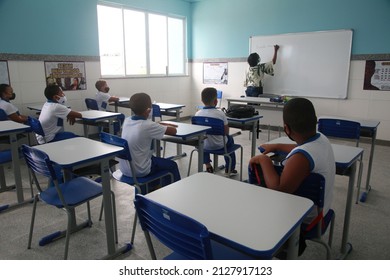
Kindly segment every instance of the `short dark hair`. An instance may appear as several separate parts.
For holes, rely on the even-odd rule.
[[[60,92],[61,90],[60,86],[59,86],[56,84],[49,84],[45,89],[44,93],[45,97],[49,100],[52,100],[54,96]]]
[[[260,57],[258,53],[252,53],[248,56],[247,61],[251,68],[252,67],[256,66],[260,61]]]
[[[301,134],[307,134],[311,133],[316,130],[317,118],[314,107],[311,101],[305,98],[293,98],[286,103],[283,110],[283,120],[285,124],[289,126],[291,130]]]
[[[211,87],[207,87],[202,90],[201,95],[202,102],[206,105],[214,105],[213,103],[216,98],[217,100],[217,91],[215,88]]]
[[[143,114],[146,110],[152,106],[151,99],[149,95],[145,93],[137,93],[133,95],[132,95],[129,102],[129,106],[134,113],[135,115],[139,115]]]
[[[7,88],[11,86],[7,84],[0,84],[0,98],[2,98],[3,94],[4,93],[5,93]]]
[[[101,87],[107,82],[104,80],[98,80],[95,84],[96,89],[100,91]]]

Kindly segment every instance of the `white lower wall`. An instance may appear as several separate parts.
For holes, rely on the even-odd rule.
[[[381,122],[378,128],[377,139],[390,141],[390,91],[368,91],[363,89],[365,61],[351,61],[351,65],[348,92],[348,98],[344,100],[336,99],[314,98],[309,98],[313,103],[316,109],[317,116],[326,115],[330,115],[371,120],[377,120]],[[228,62],[228,85],[211,85],[203,84],[203,63],[194,63],[192,66],[193,71],[192,80],[193,98],[192,100],[193,104],[199,104],[200,100],[200,93],[203,88],[209,86],[215,87],[223,91],[223,99],[231,97],[237,98],[245,94],[245,89],[243,85],[244,79],[244,74],[247,66],[246,62]],[[279,125],[282,124],[282,119],[281,112],[269,111],[262,111],[261,113],[264,117],[261,122],[265,124]],[[222,106],[226,106],[228,103],[223,101]],[[275,69],[275,75],[277,75],[277,69]]]
[[[223,99],[222,106],[226,106],[225,98],[238,97],[245,94],[243,84],[245,71],[247,66],[246,62],[228,62],[229,80],[227,85],[211,85],[203,84],[203,63],[190,63],[190,75],[185,77],[151,78],[106,79],[110,87],[110,93],[119,96],[129,96],[138,92],[145,92],[149,94],[153,101],[186,105],[181,116],[189,116],[195,114],[196,106],[201,104],[200,93],[204,87],[213,86],[223,91]],[[351,67],[348,94],[348,100],[310,98],[314,104],[318,115],[332,115],[380,121],[377,138],[383,140],[390,141],[390,91],[363,91],[363,84],[365,61],[351,61]],[[13,102],[19,109],[22,114],[32,115],[35,114],[26,108],[31,104],[42,104],[46,101],[44,96],[45,80],[44,61],[8,61],[10,80],[16,94],[16,98]],[[79,111],[86,110],[84,99],[88,97],[94,97],[96,91],[94,84],[100,77],[100,62],[86,62],[87,90],[71,91],[66,91],[68,102],[72,109]],[[280,125],[282,121],[280,112],[264,111],[262,124]],[[66,129],[81,134],[83,133],[81,125],[76,124],[71,127],[67,126]],[[129,110],[123,108],[119,109],[126,115],[130,114]]]

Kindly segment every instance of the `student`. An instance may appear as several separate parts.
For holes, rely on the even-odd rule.
[[[260,63],[260,56],[256,53],[252,53],[248,56],[247,61],[249,65],[249,69],[246,72],[246,78],[244,84],[246,88],[246,96],[251,97],[257,97],[263,93],[263,81],[265,74],[273,76],[274,72],[273,66],[276,62],[277,58],[277,52],[279,48],[279,45],[274,45],[274,53],[272,61],[265,63]]]
[[[18,108],[12,104],[11,105],[10,100],[14,100],[15,98],[15,92],[14,94],[13,89],[10,85],[6,84],[0,84],[0,109],[2,109],[7,115],[10,120],[20,123],[24,123],[27,121],[28,117],[20,114]]]
[[[200,110],[196,112],[196,116],[200,116],[209,117],[215,118],[223,120],[224,124],[225,132],[225,140],[228,147],[232,146],[234,142],[233,138],[229,134],[229,130],[228,121],[226,115],[220,110],[215,108],[218,103],[217,94],[217,89],[210,87],[204,89],[201,93],[201,99],[205,106]],[[204,142],[204,149],[215,150],[220,149],[224,147],[224,140],[222,136],[216,135],[208,135]],[[214,173],[209,153],[204,153],[204,164],[205,162],[207,172]],[[236,175],[237,171],[235,170],[236,162],[236,158],[235,153],[231,153],[230,156],[232,161],[231,164],[231,175]],[[229,158],[225,155],[225,174],[228,175]]]
[[[153,139],[162,139],[164,134],[171,135],[176,135],[176,128],[169,125],[162,125],[153,121],[148,118],[151,113],[152,104],[150,96],[145,93],[136,93],[130,98],[129,105],[134,115],[125,119],[122,129],[122,133],[121,137],[127,141],[129,146],[135,172],[135,176],[142,177],[156,173],[162,170],[166,170],[172,173],[175,182],[181,179],[178,167],[175,161],[163,158],[156,157],[152,155],[153,151],[151,147]],[[120,169],[124,175],[132,177],[133,175],[128,161],[119,159]],[[171,183],[169,178],[164,178],[162,184],[164,186]]]
[[[119,98],[118,97],[112,96],[108,93],[110,89],[108,86],[106,81],[102,80],[98,80],[95,84],[95,86],[98,91],[96,94],[96,100],[98,104],[99,110],[107,111],[106,110],[107,106],[109,102],[115,102],[119,101]]]
[[[322,175],[325,179],[324,217],[330,208],[332,202],[334,181],[335,177],[335,161],[332,147],[328,139],[322,134],[316,131],[317,119],[313,104],[308,100],[304,98],[293,98],[284,105],[283,113],[284,131],[290,139],[296,142],[296,144],[264,144],[260,146],[265,150],[262,154],[252,157],[249,162],[249,180],[251,184],[255,182],[254,165],[260,165],[264,182],[267,188],[288,193],[294,193],[298,188],[306,177],[311,173],[317,173]],[[281,163],[284,167],[280,175],[276,171],[271,160],[266,154],[270,152],[275,152],[278,151],[287,153],[287,158]],[[308,224],[318,215],[314,209],[304,220],[304,224]],[[301,255],[306,246],[304,241],[301,237],[299,252]]]
[[[63,104],[67,103],[66,102],[66,97],[61,88],[57,84],[47,85],[44,92],[47,102],[43,106],[39,117],[43,130],[45,134],[45,140],[41,135],[37,135],[37,140],[39,144],[43,144],[46,142],[52,142],[70,138],[76,137],[78,136],[71,132],[64,132],[63,121],[66,118],[70,125],[74,124],[76,118],[81,118],[82,116],[80,112],[73,111]]]

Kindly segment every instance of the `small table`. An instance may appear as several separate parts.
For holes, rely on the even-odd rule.
[[[12,207],[17,206],[25,202],[23,193],[23,189],[20,170],[18,144],[17,135],[27,131],[31,128],[29,126],[9,120],[5,121],[0,121],[0,136],[8,136],[10,140],[11,148],[12,159],[13,173],[14,171],[15,184],[17,199],[17,203],[10,205],[5,205],[0,207],[1,211]],[[3,190],[9,189],[7,188],[4,178],[1,179],[1,184],[0,188]]]
[[[300,225],[313,206],[313,202],[309,199],[264,188],[203,172],[192,175],[146,195],[150,199],[190,217],[205,225],[208,229],[213,239],[226,245],[256,258],[271,258],[284,243],[288,241],[288,258],[292,259],[297,258],[298,252]]]
[[[373,120],[350,119],[349,118],[333,116],[322,116],[318,118],[334,118],[348,120],[352,121],[359,122],[361,127],[360,134],[361,137],[364,137],[371,138],[371,146],[368,166],[366,182],[365,189],[366,191],[361,194],[360,202],[365,202],[369,192],[371,190],[370,181],[372,166],[373,159],[374,155],[375,144],[377,132],[377,129],[380,123],[379,121]]]
[[[179,144],[189,145],[194,146],[195,144],[198,148],[199,153],[198,160],[198,171],[201,172],[203,171],[203,144],[206,133],[211,127],[184,123],[175,122],[171,121],[164,121],[164,123],[176,125],[177,132],[175,136],[170,136],[166,135],[162,140],[163,141],[171,142]],[[160,144],[157,140],[157,156],[160,156]],[[179,157],[185,156],[185,154],[178,154]]]
[[[249,104],[253,106],[258,109],[270,110],[279,111],[283,111],[284,105],[284,103],[272,102],[271,103],[270,98],[262,97],[242,97],[238,98],[228,98],[226,99],[228,103],[228,107],[230,107],[230,103],[240,103]]]
[[[89,110],[85,111],[81,111],[82,117],[83,118],[79,119],[83,125],[84,129],[84,136],[88,138],[88,125],[92,123],[97,124],[99,124],[99,122],[108,121],[109,123],[109,132],[110,134],[114,134],[114,122],[120,114],[120,113],[111,112],[94,110]]]
[[[117,153],[123,149],[120,147],[111,145],[83,137],[78,137],[55,142],[53,142],[37,146],[35,148],[44,152],[49,156],[51,160],[59,165],[64,169],[69,171],[76,167],[80,167],[97,163],[101,163],[101,172],[103,192],[104,210],[105,223],[108,255],[104,258],[112,258],[131,249],[130,245],[126,245],[116,250],[114,231],[113,213],[112,209],[109,164],[109,159],[114,158]],[[74,229],[77,225],[73,225]]]
[[[251,133],[252,137],[251,156],[252,157],[255,155],[256,147],[257,122],[262,118],[264,117],[260,115],[255,115],[255,116],[248,118],[232,118],[228,117],[228,120],[229,126],[236,128],[240,128],[242,129],[248,126],[252,125]]]
[[[357,162],[361,157],[364,151],[363,148],[344,145],[332,144],[336,165],[336,174],[349,177],[346,203],[345,210],[343,232],[341,248],[341,257],[339,258],[345,259],[352,249],[352,245],[348,242],[349,228],[353,195],[354,186],[355,182],[356,166]],[[268,142],[266,143],[295,143],[287,137],[281,137]]]

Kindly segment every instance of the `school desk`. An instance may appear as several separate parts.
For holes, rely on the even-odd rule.
[[[287,257],[291,259],[297,258],[298,252],[300,225],[313,206],[313,202],[309,199],[264,188],[208,173],[200,172],[146,195],[150,199],[190,217],[205,225],[208,229],[213,239],[228,246],[257,258],[271,258],[284,243],[288,242],[288,252]]]
[[[21,179],[20,164],[17,135],[27,131],[31,128],[26,125],[9,120],[4,121],[0,121],[0,136],[9,136],[9,141],[11,145],[12,164],[14,175],[16,192],[17,198],[17,202],[16,204],[0,206],[0,211],[11,208],[12,207],[17,206],[25,202],[23,192],[22,180]],[[4,176],[1,181],[1,191],[9,189],[8,188],[5,183]]]
[[[105,121],[108,121],[109,125],[109,132],[110,134],[114,134],[114,122],[120,114],[120,113],[102,111],[94,110],[88,110],[86,111],[81,111],[82,117],[81,119],[76,119],[79,121],[83,124],[84,132],[84,136],[88,138],[88,125],[93,124],[95,125],[104,124]]]
[[[116,248],[115,241],[111,191],[109,167],[109,160],[115,157],[116,153],[123,149],[123,148],[117,146],[111,145],[83,137],[78,137],[55,142],[53,142],[36,146],[35,148],[44,152],[48,155],[51,160],[61,166],[65,171],[66,179],[68,172],[76,167],[81,167],[98,163],[101,163],[101,173],[103,192],[104,214],[107,244],[107,255],[103,258],[112,258],[131,249],[131,246],[128,244],[120,248]],[[83,228],[83,224],[78,225],[71,225],[75,230]],[[75,215],[74,211],[71,215]]]
[[[377,129],[380,123],[379,121],[373,120],[364,120],[351,118],[332,116],[322,116],[318,118],[334,118],[348,120],[352,121],[359,122],[361,127],[360,134],[361,137],[366,137],[371,139],[371,144],[369,160],[367,174],[365,189],[365,190],[361,195],[360,201],[365,202],[369,192],[371,190],[370,181],[372,166],[373,159],[374,155],[375,144],[377,132]]]

